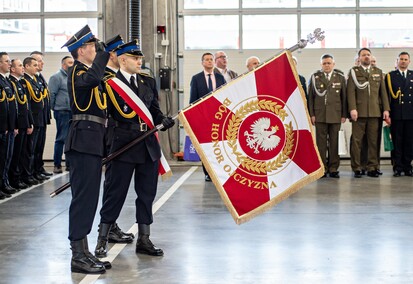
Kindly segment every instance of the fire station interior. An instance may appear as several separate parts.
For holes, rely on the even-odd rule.
[[[151,241],[164,251],[164,256],[158,257],[134,253],[138,229],[135,219],[135,194],[133,179],[130,185],[128,195],[117,223],[123,231],[135,234],[135,242],[130,244],[109,244],[108,260],[113,266],[103,274],[88,275],[70,272],[71,251],[68,236],[68,215],[71,198],[70,187],[52,198],[54,191],[69,181],[69,172],[54,174],[49,180],[18,192],[0,202],[0,283],[262,283],[411,283],[413,278],[413,248],[410,244],[413,232],[413,178],[408,176],[394,177],[390,154],[381,144],[380,170],[384,173],[377,178],[370,177],[354,178],[350,163],[350,153],[341,156],[340,178],[322,178],[312,182],[262,214],[238,226],[223,201],[213,182],[206,182],[201,162],[184,161],[182,156],[186,134],[182,124],[176,119],[176,126],[160,134],[161,146],[174,175],[167,179],[159,179],[157,193],[153,206],[154,221],[151,225]],[[320,1],[298,0],[299,6],[290,7],[289,1],[227,0],[217,4],[199,0],[179,0],[175,1],[95,0],[96,4],[88,11],[66,12],[62,0],[57,10],[47,10],[47,1],[39,0],[38,12],[24,11],[16,14],[4,8],[0,15],[0,24],[16,18],[38,20],[40,31],[52,27],[48,20],[69,17],[74,26],[78,17],[93,19],[98,37],[104,41],[120,33],[126,41],[138,38],[145,57],[144,71],[157,80],[161,110],[172,117],[188,106],[191,77],[202,70],[201,55],[205,52],[225,51],[228,57],[229,67],[240,75],[246,73],[246,58],[256,55],[264,62],[303,39],[316,28],[325,29],[325,43],[318,42],[291,53],[298,59],[297,72],[309,80],[312,73],[320,69],[320,57],[327,52],[334,55],[337,68],[347,73],[353,65],[358,50],[368,44],[384,73],[394,70],[396,57],[402,51],[411,51],[411,41],[404,36],[402,44],[393,40],[381,46],[369,42],[362,34],[363,25],[377,15],[400,14],[400,19],[411,14],[411,3],[404,2],[406,6],[393,8],[391,1],[370,1],[364,0],[338,1],[337,6],[316,6]],[[44,32],[40,32],[40,43],[35,48],[44,52],[45,67],[43,73],[47,79],[59,69],[61,57],[69,54],[64,50],[49,49]],[[238,32],[250,22],[248,16],[264,16],[261,37],[254,40],[262,43],[262,47],[247,42]],[[270,13],[280,16],[295,15],[298,23],[308,21],[314,26],[297,26],[280,29],[285,35],[272,38],[271,31],[274,25]],[[48,127],[44,158],[46,171],[53,172],[53,146],[56,133],[54,120]],[[96,245],[105,171],[103,166],[100,199],[91,233],[88,236],[89,247],[92,251]],[[31,50],[9,49],[4,45],[11,58],[24,58]],[[347,120],[343,125],[349,146],[351,132],[351,123]],[[234,31],[238,36],[231,39],[235,45],[218,43],[227,40],[223,33],[228,33],[228,39]],[[305,18],[311,14],[325,16],[326,23]],[[372,23],[371,32],[377,35],[381,30]],[[296,37],[290,38],[290,30],[298,31]],[[338,22],[333,29],[329,28],[335,18]],[[73,3],[83,3],[89,1],[80,0]],[[390,36],[391,30],[382,31]],[[211,24],[211,28],[205,27],[206,22]],[[347,39],[354,36],[354,43]],[[209,18],[196,22],[204,16]],[[199,43],[205,43],[204,49]]]

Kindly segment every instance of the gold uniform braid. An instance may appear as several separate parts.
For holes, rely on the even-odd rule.
[[[18,94],[18,90],[16,85],[12,80],[11,82],[15,91],[17,100],[19,104],[23,105],[27,103],[27,96],[28,95],[24,94],[24,98],[25,99],[21,100]]]
[[[3,89],[1,92],[2,97],[1,95],[0,100],[0,102],[3,102],[6,98],[7,97],[5,92]]]
[[[94,96],[97,105],[99,109],[104,110],[107,108],[107,101],[105,93],[102,93],[103,97],[103,103],[99,95],[99,91],[98,87],[94,87],[91,91],[90,100],[88,104],[85,109],[80,108],[77,102],[76,97],[74,85],[74,76],[77,65],[76,65],[73,70],[72,75],[72,90],[74,102],[78,110],[83,112],[88,110],[90,107]],[[81,75],[87,71],[82,70],[80,71],[79,71],[77,75]]]
[[[389,90],[391,95],[394,99],[398,99],[400,97],[401,93],[400,86],[398,90],[395,95],[392,88],[392,86],[390,74],[389,72],[386,76],[387,78],[387,82],[389,86]]]
[[[136,116],[136,112],[135,111],[131,111],[133,112],[127,114],[124,112],[122,110],[118,103],[110,85],[106,82],[105,81],[105,86],[109,96],[112,102],[116,109],[122,117],[129,119],[130,119]]]
[[[24,78],[24,80],[26,83],[26,85],[28,89],[30,95],[34,102],[35,101],[37,103],[42,102],[43,106],[44,104],[42,95],[41,93],[39,97],[36,97],[36,96],[33,89],[31,85],[27,80],[27,79]]]

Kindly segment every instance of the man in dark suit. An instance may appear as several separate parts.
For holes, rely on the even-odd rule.
[[[159,163],[161,156],[161,148],[154,133],[109,163],[110,165],[105,172],[104,195],[103,205],[100,213],[101,219],[97,244],[95,251],[96,257],[105,257],[107,253],[107,244],[110,227],[116,222],[125,201],[132,177],[134,176],[134,185],[137,196],[136,201],[136,223],[138,223],[138,239],[136,245],[136,252],[156,256],[163,256],[163,251],[152,244],[149,238],[150,232],[150,226],[153,222],[152,206],[157,190]],[[132,41],[118,47],[117,52],[120,68],[115,77],[127,85],[129,90],[138,96],[152,116],[153,123],[157,125],[162,123],[165,130],[173,126],[175,121],[171,118],[164,116],[159,106],[155,79],[139,74],[142,64],[143,55],[136,41]],[[131,142],[149,130],[145,118],[141,118],[108,84],[106,88],[110,99],[108,107],[108,111],[112,116],[115,122],[114,134],[110,153],[114,152]]]
[[[351,166],[354,173],[355,178],[361,178],[361,158],[360,160],[362,141],[365,134],[367,136],[368,150],[367,175],[371,177],[379,177],[377,147],[379,147],[377,138],[379,134],[380,120],[389,118],[389,112],[390,108],[386,88],[384,83],[382,70],[376,67],[371,66],[370,60],[371,56],[371,51],[367,48],[361,48],[358,53],[360,61],[360,66],[356,66],[350,69],[347,85],[347,91],[348,107],[352,122],[351,162]]]
[[[408,69],[410,62],[410,56],[408,52],[401,52],[398,57],[397,64],[397,70],[394,70],[388,73],[385,80],[388,94],[389,94],[390,104],[391,133],[394,147],[393,154],[393,159],[394,163],[393,168],[395,177],[400,177],[403,171],[406,176],[412,176],[412,166],[411,164],[413,156],[412,147],[413,149],[413,89],[413,71]]]
[[[70,178],[72,193],[72,198],[69,210],[69,238],[72,252],[71,267],[72,272],[87,273],[103,273],[112,266],[109,262],[100,262],[88,249],[87,236],[91,230],[98,203],[102,169],[101,164],[105,151],[106,100],[102,93],[102,81],[107,63],[110,55],[104,50],[104,46],[93,35],[87,24],[64,44],[68,49],[75,61],[73,66],[68,69],[68,88],[72,113],[72,119],[65,145],[65,155],[70,161]]]
[[[347,114],[346,85],[345,77],[341,73],[334,71],[335,62],[333,56],[329,54],[326,54],[321,57],[321,70],[312,74],[308,90],[309,98],[309,111],[312,124],[316,126],[316,141],[319,152],[324,165],[325,171],[324,178],[328,174],[333,178],[339,178],[339,174],[338,170],[340,163],[340,158],[338,154],[338,135],[341,125],[346,120]],[[328,160],[326,154],[326,153],[328,153]]]
[[[213,72],[214,68],[214,57],[211,53],[207,52],[202,55],[201,62],[204,70],[197,74],[192,77],[190,85],[190,99],[189,103],[192,103],[213,91],[217,88],[221,86],[226,83],[225,79],[221,74]],[[211,181],[210,176],[203,165],[203,169],[205,176],[205,181]]]

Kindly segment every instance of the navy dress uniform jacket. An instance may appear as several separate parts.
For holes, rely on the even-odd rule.
[[[391,120],[413,120],[413,70],[407,70],[406,80],[402,76],[398,70],[395,70],[388,73],[385,78],[388,95],[390,101],[391,115]],[[393,98],[391,94],[396,95],[400,89],[400,94],[398,98]],[[389,76],[390,78],[391,85],[389,85]]]
[[[103,103],[103,99],[101,92],[103,89],[101,80],[104,76],[105,68],[110,55],[104,51],[99,51],[90,69],[84,64],[76,60],[74,64],[68,71],[68,89],[72,113],[73,115],[84,114],[95,116],[106,120],[106,111],[99,108],[93,94],[91,93],[93,88],[98,87],[100,91],[99,96]],[[78,120],[71,123],[67,139],[65,145],[65,152],[72,150],[79,152],[100,156],[104,156],[105,152],[105,145],[104,141],[105,129],[105,125],[93,121],[83,120]],[[72,82],[73,77],[74,85],[75,94],[73,93]],[[91,99],[93,95],[92,102],[88,108],[88,106]]]
[[[32,114],[29,108],[29,95],[25,93],[25,91],[20,81],[13,76],[10,76],[9,78],[13,85],[13,89],[14,87],[16,88],[15,92],[17,97],[19,98],[16,97],[18,107],[17,126],[18,129],[22,129],[31,128],[33,124],[33,119]],[[23,102],[26,100],[26,103]]]
[[[108,111],[115,121],[114,138],[113,136],[111,152],[115,151],[144,134],[145,133],[139,130],[139,124],[145,122],[137,115],[132,118],[125,118],[117,111],[112,102],[110,102],[108,106]],[[138,95],[150,112],[153,119],[154,125],[160,124],[165,117],[160,109],[155,80],[150,77],[137,74],[136,75],[138,91]],[[138,163],[144,163],[148,154],[152,161],[160,160],[161,154],[160,145],[153,133],[143,141],[139,143],[115,159],[119,161],[137,164]],[[133,111],[118,94],[114,93],[115,95],[116,101],[124,113],[128,114]],[[116,77],[130,87],[130,84],[121,72],[117,72]],[[129,127],[134,129],[125,129]]]
[[[6,95],[7,99],[6,97],[5,101],[9,100],[8,101],[8,112],[7,129],[10,131],[17,129],[17,102],[15,98],[14,91],[11,83],[8,78],[7,78],[2,75],[0,75],[0,92],[4,91]]]
[[[44,104],[42,96],[40,91],[40,87],[37,82],[32,79],[28,74],[24,74],[22,81],[21,81],[29,100],[30,104],[30,109],[32,113],[34,127],[44,127],[46,124],[43,107],[44,109]],[[30,84],[33,90],[35,98],[41,98],[37,103],[32,97],[29,91],[27,83],[28,84]]]

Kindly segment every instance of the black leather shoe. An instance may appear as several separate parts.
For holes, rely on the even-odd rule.
[[[47,172],[47,171],[43,169],[41,172],[41,174],[48,177],[53,176],[53,173]]]
[[[116,222],[115,224],[113,224],[109,232],[108,239],[109,243],[132,243],[134,239],[134,235],[129,233],[124,233],[118,226]]]
[[[405,176],[412,176],[413,175],[412,170],[406,170],[405,172],[404,170]]]
[[[340,178],[338,170],[337,172],[332,172],[328,175],[332,178]]]
[[[4,185],[1,189],[1,190],[3,193],[11,195],[12,194],[16,193],[17,191],[11,187],[7,185]]]
[[[22,181],[30,186],[39,184],[40,182],[37,180],[31,177],[27,178],[22,180]]]
[[[18,188],[21,189],[26,189],[30,186],[25,183],[21,181],[20,180],[17,184]]]
[[[393,175],[395,177],[400,177],[401,175],[401,171],[395,171]]]
[[[354,177],[357,178],[361,178],[362,176],[362,175],[361,171],[357,170],[355,171],[354,172]]]
[[[104,269],[109,269],[113,267],[109,261],[102,261],[93,255],[89,250],[87,237],[86,236],[83,240],[85,248],[85,252],[86,256],[87,256],[98,265],[102,265],[106,268]]]
[[[377,171],[376,169],[377,174],[379,175],[383,175],[383,172],[382,171],[378,169]]]
[[[77,241],[71,241],[72,256],[71,263],[71,271],[73,272],[89,274],[100,274],[106,272],[105,265],[97,263],[85,253],[85,248],[83,240]]]
[[[205,181],[210,182],[211,182],[211,179],[209,175],[205,175]]]
[[[153,245],[149,238],[149,235],[140,235],[138,238],[136,245],[136,253],[147,254],[147,255],[158,256],[163,256],[164,254],[162,249],[160,249]]]
[[[361,175],[366,175],[366,170],[361,170]]]
[[[42,173],[40,173],[40,175],[43,179],[44,177],[44,180],[48,180],[51,178],[49,176],[45,175]]]
[[[376,170],[372,170],[374,171],[369,171],[367,172],[367,176],[372,177],[377,177],[375,178],[379,177],[379,175]]]
[[[6,198],[6,195],[2,192],[0,190],[0,200],[2,200]]]

